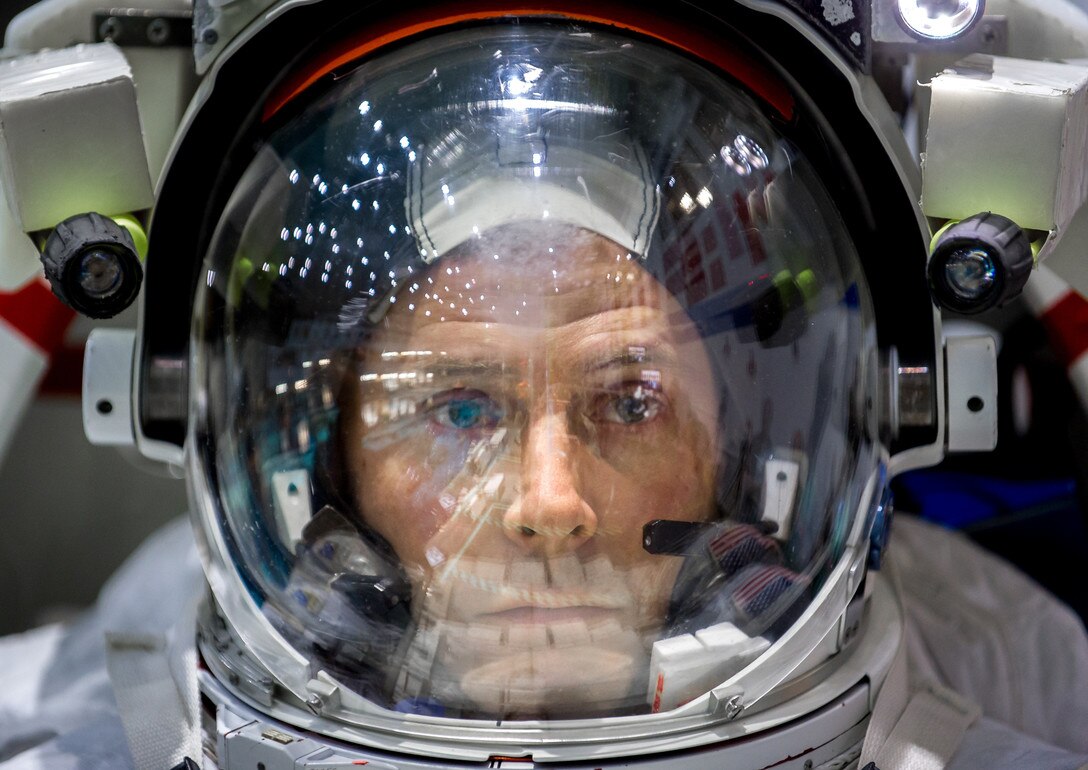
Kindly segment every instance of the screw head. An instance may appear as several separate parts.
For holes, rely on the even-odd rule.
[[[169,39],[170,33],[170,26],[166,19],[160,18],[156,18],[151,21],[148,26],[146,31],[146,35],[149,42],[154,45],[163,45]]]
[[[117,18],[112,16],[105,19],[99,26],[99,36],[104,40],[117,42],[121,35],[121,21]]]
[[[723,708],[723,713],[726,719],[732,720],[738,716],[744,708],[742,702],[741,695],[734,695],[727,700]]]

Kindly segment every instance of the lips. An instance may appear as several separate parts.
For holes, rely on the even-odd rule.
[[[581,579],[579,587],[507,582],[500,574],[489,574],[483,570],[470,568],[476,564],[450,564],[442,574],[442,582],[456,595],[461,617],[480,617],[500,615],[505,613],[558,611],[570,609],[614,611],[629,608],[633,602],[630,592],[614,579],[607,582],[612,585],[601,586],[600,582],[591,588]]]
[[[607,620],[617,614],[618,608],[573,604],[569,606],[522,606],[494,612],[485,613],[477,617],[480,622],[504,624],[533,625],[550,625],[580,621],[591,623]]]

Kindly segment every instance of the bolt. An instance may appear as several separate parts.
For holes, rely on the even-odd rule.
[[[204,30],[201,36],[202,42],[207,45],[215,45],[218,40],[218,35],[217,30],[210,28]]]
[[[165,44],[170,36],[170,26],[167,20],[163,18],[155,18],[149,24],[146,30],[146,35],[149,42],[153,45],[159,46]]]
[[[726,719],[731,720],[737,717],[743,709],[743,706],[740,695],[734,695],[728,699],[724,705],[723,712]]]
[[[306,704],[315,714],[319,714],[323,706],[323,702],[321,698],[315,694],[307,698]]]
[[[99,26],[99,35],[103,40],[116,42],[121,36],[121,23],[119,19],[111,16],[105,19]]]

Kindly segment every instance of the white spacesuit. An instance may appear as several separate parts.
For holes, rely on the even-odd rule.
[[[988,337],[943,341],[934,301],[963,314],[999,305],[1020,291],[1036,259],[1055,254],[1088,189],[1073,161],[1088,122],[1088,67],[1007,58],[971,59],[933,81],[924,181],[873,73],[884,54],[921,67],[926,58],[996,47],[1006,25],[975,2],[729,2],[719,10],[544,3],[531,12],[496,3],[357,4],[322,2],[197,3],[192,16],[199,83],[160,174],[143,146],[111,160],[112,184],[81,184],[59,204],[11,163],[23,232],[49,230],[41,256],[56,293],[85,314],[104,317],[142,296],[139,334],[91,338],[84,393],[89,435],[183,468],[189,483],[196,548],[180,523],[159,534],[114,578],[92,616],[0,642],[10,670],[0,670],[0,759],[16,767],[111,766],[237,768],[634,767],[1078,767],[1088,760],[1088,642],[1078,620],[1034,585],[957,538],[908,522],[889,551],[891,476],[939,460],[946,449],[987,450],[995,443],[994,342]],[[7,150],[13,158],[55,93],[125,131],[141,124],[140,68],[126,80],[126,40],[168,48],[179,17],[161,11],[101,14],[98,45],[27,55],[9,72]],[[978,122],[1001,116],[1037,131],[1061,127],[1056,139],[991,185],[961,141],[964,103]],[[144,267],[138,240],[154,197]],[[39,146],[39,175],[57,170]],[[1003,152],[1002,135],[973,142]]]

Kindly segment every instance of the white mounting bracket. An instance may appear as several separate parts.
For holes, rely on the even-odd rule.
[[[88,338],[85,349],[82,394],[82,412],[85,433],[91,444],[107,446],[133,446],[135,441],[132,390],[132,378],[135,349],[135,331],[122,329],[94,329]]]
[[[995,448],[997,441],[998,411],[996,357],[996,343],[992,336],[948,337],[945,341],[947,399],[947,444],[949,452],[990,451]]]

